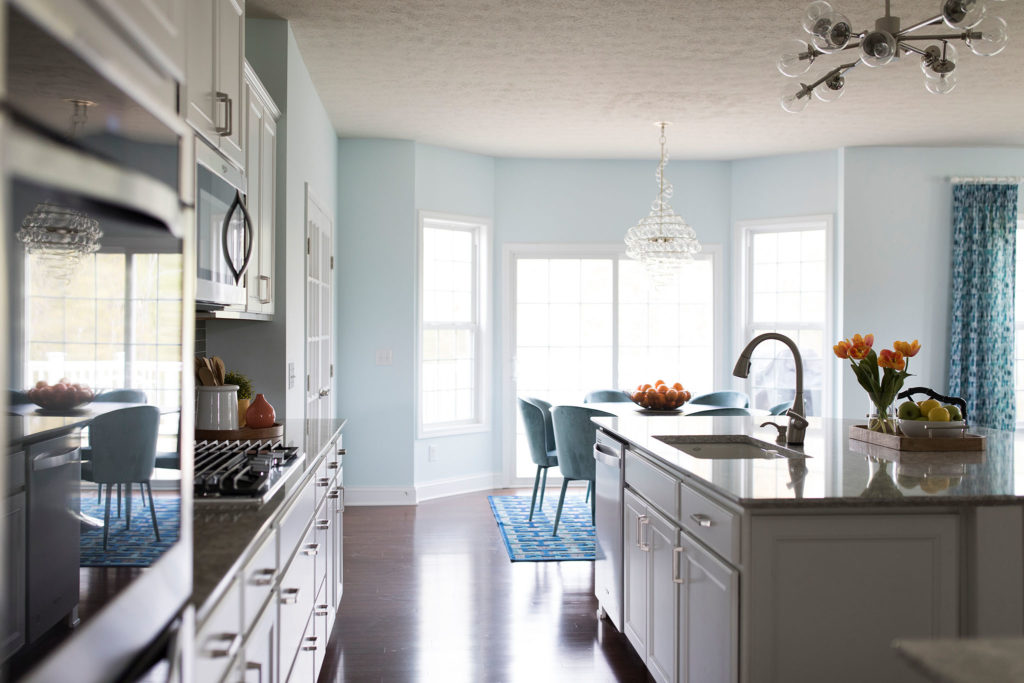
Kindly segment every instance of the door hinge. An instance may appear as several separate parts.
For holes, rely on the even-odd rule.
[[[334,368],[333,364],[330,364],[330,377],[332,377],[333,379],[334,373]]]
[[[334,258],[332,255],[330,258],[330,269],[333,270],[334,268]]]
[[[307,237],[307,255],[311,254],[311,238]]]
[[[306,388],[307,394],[310,390],[311,382],[310,376],[311,375],[307,374],[306,381]]]

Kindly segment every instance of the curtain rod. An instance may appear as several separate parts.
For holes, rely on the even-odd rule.
[[[964,177],[954,176],[947,179],[952,183],[973,184],[1020,184],[1024,183],[1024,177],[1018,176],[984,177]]]

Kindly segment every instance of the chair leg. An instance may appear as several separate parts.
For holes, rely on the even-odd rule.
[[[557,508],[552,537],[553,536],[557,536],[557,531],[566,491],[569,480],[568,478],[563,478],[563,482]]]
[[[97,504],[101,504],[103,499],[102,495],[103,491],[103,486],[101,483],[97,483]]]
[[[120,519],[122,512],[122,485],[117,483],[117,515]]]
[[[104,521],[104,533],[103,548],[105,552],[107,549],[110,520],[110,508],[112,493],[112,485],[108,483],[107,486],[107,491]]]
[[[591,498],[593,482],[588,482],[588,485],[585,498],[585,502],[589,502]]]
[[[534,513],[534,509],[537,497],[538,489],[541,477],[541,472],[542,468],[538,465],[535,477],[535,481],[533,489],[533,493],[531,501],[531,508],[529,518],[532,523],[532,518]]]
[[[592,518],[592,526],[596,526],[596,496],[591,494],[590,499]],[[588,490],[595,484],[592,480],[588,486]]]
[[[156,541],[159,542],[160,538],[155,509],[153,502],[153,496],[150,482],[145,482],[139,486],[145,486],[148,491],[149,499],[149,503]],[[145,496],[143,498],[145,501]]]
[[[126,529],[130,530],[132,505],[132,484],[128,483],[126,486],[126,518]]]
[[[543,510],[543,505],[544,493],[546,489],[546,482],[548,470],[550,468],[544,467],[543,470],[543,475],[540,492],[539,506]]]

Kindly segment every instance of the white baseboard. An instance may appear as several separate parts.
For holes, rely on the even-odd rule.
[[[344,486],[344,503],[346,507],[355,506],[416,505],[416,490],[412,487],[362,487]]]
[[[416,498],[418,502],[438,498],[498,488],[499,475],[490,473],[447,479],[424,483],[416,485]]]

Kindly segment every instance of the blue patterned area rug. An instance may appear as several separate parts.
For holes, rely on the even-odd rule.
[[[511,562],[544,561],[595,560],[595,528],[591,522],[591,508],[582,495],[567,495],[564,503],[557,536],[552,536],[558,496],[545,495],[543,510],[538,506],[534,513],[533,522],[529,521],[531,496],[488,496],[489,501]]]
[[[176,496],[155,496],[154,501],[161,541],[156,542],[150,512],[140,496],[134,496],[132,503],[132,522],[130,531],[125,528],[125,501],[122,500],[122,515],[119,519],[116,515],[117,498],[115,493],[111,501],[111,516],[107,551],[103,550],[103,529],[82,527],[80,545],[80,567],[147,567],[154,563],[178,538],[180,514],[180,498]],[[97,503],[96,496],[83,492],[80,511],[100,520],[104,518],[104,503]]]

